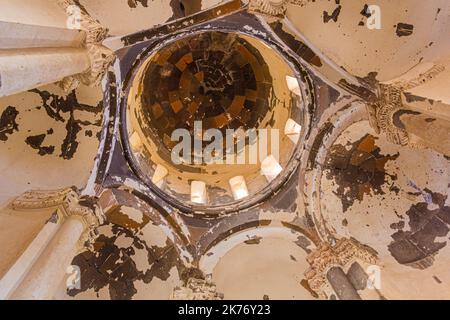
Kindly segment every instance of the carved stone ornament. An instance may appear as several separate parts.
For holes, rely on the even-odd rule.
[[[370,124],[377,134],[384,133],[389,142],[400,145],[407,145],[411,142],[411,138],[405,130],[393,124],[394,114],[401,109],[408,109],[402,102],[402,96],[403,92],[423,84],[434,78],[440,73],[445,70],[445,67],[440,65],[436,65],[412,80],[406,81],[400,81],[389,84],[380,84],[380,96],[377,102],[367,105],[369,116]]]
[[[172,295],[172,300],[220,300],[224,299],[223,294],[217,293],[216,285],[206,280],[198,279],[194,278],[190,278],[187,282],[186,286],[180,287],[175,288]]]
[[[286,7],[289,1],[287,0],[250,0],[249,6],[249,10],[252,11],[261,13],[272,16],[284,16],[284,15],[286,11]]]
[[[66,91],[74,90],[80,83],[91,86],[96,86],[100,85],[102,79],[109,65],[114,61],[115,57],[114,53],[109,49],[105,47],[100,43],[107,37],[108,29],[102,26],[99,22],[94,19],[82,8],[80,8],[74,0],[57,0],[58,5],[64,9],[68,17],[68,24],[67,22],[68,28],[84,30],[86,33],[86,44],[85,44],[89,57],[91,66],[88,72],[64,78],[59,84],[60,87]]]
[[[306,279],[311,289],[315,292],[322,298],[326,298],[325,289],[328,285],[327,274],[332,267],[338,266],[344,269],[356,262],[360,261],[375,265],[377,262],[377,254],[373,249],[360,243],[354,239],[343,238],[337,241],[337,243],[333,246],[327,243],[322,245],[315,251],[308,256],[307,260],[310,265],[310,269],[305,274]]]
[[[63,216],[59,217],[62,221],[68,217],[75,216],[81,220],[85,226],[85,230],[80,239],[80,244],[84,247],[90,247],[94,242],[98,235],[97,227],[104,223],[104,216],[102,211],[98,205],[90,198],[86,197],[80,197],[77,192],[70,188],[65,189],[48,191],[42,191],[38,190],[34,191],[29,191],[14,200],[10,206],[15,210],[33,210],[60,207],[58,211]]]
[[[380,98],[377,102],[367,105],[369,116],[369,120],[372,127],[375,131],[378,134],[382,133],[386,135],[387,140],[394,144],[403,145],[407,145],[409,141],[408,133],[403,129],[399,128],[393,124],[394,114],[402,108],[402,101],[401,97],[402,91],[397,87],[390,85],[386,85],[380,84]]]

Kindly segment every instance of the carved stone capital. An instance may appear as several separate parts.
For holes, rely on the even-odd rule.
[[[325,290],[328,285],[327,274],[330,269],[337,266],[344,269],[358,261],[373,264],[377,264],[377,254],[373,249],[360,243],[354,239],[343,238],[337,241],[337,243],[333,246],[327,243],[323,244],[315,251],[308,256],[307,260],[310,265],[310,269],[306,271],[305,276],[311,289],[315,292],[322,298],[326,298]]]
[[[252,11],[262,13],[267,15],[279,17],[283,17],[285,14],[288,2],[290,1],[286,0],[250,0],[249,5],[249,10]]]
[[[411,138],[407,131],[394,124],[394,114],[400,110],[409,108],[403,105],[402,98],[403,92],[423,84],[432,79],[446,69],[440,65],[435,65],[427,71],[412,79],[408,80],[401,80],[388,84],[380,84],[380,95],[378,100],[374,103],[369,103],[367,106],[369,116],[370,124],[377,134],[383,133],[391,143],[401,145],[407,145],[411,143]]]
[[[187,282],[186,286],[180,287],[176,287],[173,292],[172,296],[172,300],[220,300],[224,299],[223,294],[217,293],[216,285],[206,280],[198,279],[194,278],[190,278]]]
[[[27,192],[17,198],[12,202],[11,207],[15,210],[35,210],[58,207],[61,221],[70,217],[75,217],[81,219],[86,229],[80,239],[80,244],[84,247],[90,247],[95,240],[98,234],[97,229],[100,225],[104,223],[104,216],[101,209],[92,198],[86,197],[80,197],[76,191],[70,187],[66,189],[46,191],[36,190]]]
[[[76,88],[80,83],[91,86],[96,86],[100,85],[102,79],[108,67],[113,61],[115,57],[114,53],[109,49],[103,46],[102,41],[108,36],[108,29],[104,27],[87,13],[84,9],[79,7],[77,3],[73,0],[57,0],[59,6],[64,9],[68,17],[68,27],[71,28],[83,30],[86,32],[86,41],[85,45],[88,53],[91,64],[89,71],[85,73],[68,77],[62,80],[59,84],[65,91],[70,91]]]
[[[394,114],[402,108],[402,101],[401,97],[402,91],[398,87],[390,85],[386,85],[380,84],[380,98],[377,102],[367,105],[370,124],[377,134],[383,133],[389,142],[400,145],[407,145],[409,141],[408,133],[403,129],[397,127],[394,123]]]

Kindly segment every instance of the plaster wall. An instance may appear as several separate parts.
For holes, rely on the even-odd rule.
[[[361,14],[367,2],[362,0],[341,0],[338,5],[336,1],[303,1],[303,5],[289,4],[287,11],[287,17],[298,30],[303,33],[310,42],[338,65],[354,75],[365,78],[370,72],[376,72],[378,81],[386,81],[399,76],[418,64],[424,62],[432,62],[441,58],[443,54],[448,53],[450,48],[450,39],[448,35],[450,31],[450,3],[445,0],[433,0],[424,2],[420,0],[403,0],[397,1],[381,0],[373,1],[369,4],[380,6],[381,12],[381,29],[369,29],[366,24],[368,18]],[[412,26],[413,30],[411,34],[396,31],[403,24]],[[329,15],[333,15],[334,19],[326,19]]]
[[[50,85],[35,90],[1,98],[0,103],[0,114],[2,118],[0,149],[0,173],[1,177],[0,204],[5,204],[10,200],[26,191],[34,189],[58,189],[73,186],[83,188],[89,178],[97,151],[102,107],[102,96],[99,88],[80,87],[77,91],[69,94],[65,93],[55,85]]]

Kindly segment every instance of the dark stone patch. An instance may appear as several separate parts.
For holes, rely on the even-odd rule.
[[[81,206],[88,208],[93,212],[95,212],[97,208],[96,203],[97,203],[97,199],[94,197],[88,196],[84,196],[82,197],[81,197],[78,203]]]
[[[406,129],[401,119],[402,116],[407,115],[419,116],[422,114],[419,112],[407,110],[404,110],[400,109],[393,114],[392,119],[393,124],[399,128],[406,130]]]
[[[130,300],[137,292],[134,282],[141,281],[148,285],[155,278],[165,281],[170,277],[170,270],[175,266],[178,270],[180,276],[185,268],[184,267],[174,246],[167,240],[166,247],[162,248],[154,246],[150,246],[135,233],[125,228],[116,225],[112,225],[113,236],[100,235],[94,244],[94,250],[81,253],[74,258],[72,264],[80,268],[81,289],[71,289],[66,293],[73,297],[83,292],[93,289],[98,296],[100,289],[108,287],[111,300]],[[134,260],[137,250],[145,250],[147,255],[148,267],[146,270],[139,270]],[[132,246],[125,248],[120,246],[115,242],[120,236],[124,236],[133,240]]]
[[[171,21],[182,18],[186,16],[186,12],[184,4],[179,0],[170,0],[170,4],[172,11],[173,15],[168,19],[168,22]]]
[[[437,276],[433,276],[433,278],[438,284],[442,284],[442,282]]]
[[[405,92],[403,93],[408,103],[413,102],[422,102],[427,100],[426,98],[414,95],[408,92]]]
[[[312,251],[308,248],[311,244],[310,240],[307,237],[300,235],[297,237],[297,241],[295,241],[295,244],[302,248],[308,254],[312,253],[310,252]]]
[[[270,299],[268,295],[264,295],[263,298],[263,300],[267,301],[271,300]]]
[[[78,134],[82,129],[78,122],[74,118],[73,113],[69,119],[66,125],[66,136],[61,146],[61,152],[60,157],[66,160],[72,159],[74,155],[77,150],[79,143],[76,139]]]
[[[402,230],[404,228],[405,224],[405,222],[403,221],[401,221],[397,223],[392,223],[390,226],[391,229],[396,230]]]
[[[402,23],[398,23],[397,26],[396,33],[398,37],[408,36],[412,35],[414,30],[414,26],[410,24]]]
[[[335,1],[338,5],[330,15],[327,11],[324,11],[323,14],[323,21],[324,23],[328,23],[331,19],[332,20],[337,23],[342,7],[339,3],[339,1]]]
[[[406,214],[409,218],[409,230],[406,232],[399,222],[396,226],[398,230],[391,236],[394,241],[389,244],[388,248],[392,255],[399,263],[422,269],[431,266],[435,255],[448,244],[445,242],[436,242],[436,238],[447,236],[450,230],[450,207],[444,205],[448,197],[425,189],[431,198],[431,203],[438,206],[438,208],[431,210],[427,207],[431,204],[427,202],[422,202],[412,205]]]
[[[377,97],[373,90],[368,88],[361,85],[357,85],[350,83],[345,79],[340,79],[338,83],[339,85],[340,86],[349,92],[353,94],[363,98],[368,102],[373,102],[377,101]]]
[[[310,287],[309,283],[306,279],[302,279],[300,283],[300,285],[308,291],[314,298],[318,299],[319,297],[319,295]]]
[[[290,255],[290,259],[295,262],[297,262],[297,259],[292,255]]]
[[[278,210],[282,210],[286,212],[296,212],[297,208],[297,199],[299,195],[297,188],[298,186],[298,182],[296,179],[292,179],[287,182],[283,188],[285,192],[279,193],[273,196],[271,203],[274,209]]]
[[[143,221],[140,223],[130,218],[129,216],[122,212],[122,207],[120,206],[114,209],[110,210],[107,214],[107,217],[108,221],[116,225],[126,228],[135,232],[142,230],[147,224],[151,222],[149,217],[147,215],[143,214]]]
[[[139,4],[142,5],[142,6],[147,8],[148,6],[148,0],[128,0],[128,6],[131,8],[137,8],[137,7]]]
[[[201,10],[202,5],[201,0],[191,1],[193,0],[170,0],[170,6],[172,10],[172,16],[166,21],[168,22],[198,13],[202,11],[202,8]]]
[[[385,167],[387,162],[397,159],[400,154],[392,155],[380,155],[380,148],[375,145],[376,138],[369,134],[352,144],[349,144],[350,150],[342,145],[334,145],[330,148],[325,165],[327,179],[334,180],[339,189],[333,193],[341,199],[344,213],[353,205],[355,201],[362,201],[365,195],[384,195],[385,193],[382,188],[388,181],[388,178],[395,181],[397,179],[396,175],[391,175],[386,172]],[[398,193],[399,189],[391,188],[391,191]]]
[[[53,146],[42,146],[43,142],[46,137],[46,134],[42,134],[40,135],[27,137],[25,141],[30,147],[36,150],[38,150],[38,154],[42,156],[54,154],[55,147]]]
[[[60,122],[66,122],[64,114],[68,114],[69,117],[66,124],[66,135],[61,145],[61,152],[59,156],[65,160],[69,160],[73,158],[78,148],[79,144],[77,140],[78,134],[84,126],[101,126],[101,119],[94,122],[77,120],[74,115],[76,110],[83,111],[92,113],[97,115],[103,110],[103,103],[99,102],[96,107],[79,103],[76,94],[75,90],[70,93],[65,97],[50,93],[51,92],[35,89],[29,91],[38,94],[41,98],[42,104],[48,116],[54,120]],[[48,134],[52,134],[54,129],[49,129]]]
[[[373,87],[376,87],[379,83],[378,78],[377,80],[378,72],[376,72],[372,71],[367,74],[367,76],[363,77],[357,77],[358,79],[359,80],[364,82]]]
[[[86,130],[85,132],[85,136],[88,137],[92,137],[93,135],[93,134],[92,130]]]
[[[441,11],[441,8],[438,8],[436,13],[435,20],[436,21],[437,20],[439,15]]]
[[[0,117],[0,141],[6,141],[8,140],[8,136],[6,135],[10,135],[14,133],[14,131],[19,131],[19,128],[17,123],[16,120],[19,113],[14,107],[10,106],[8,106],[2,113]]]
[[[283,24],[279,21],[276,22],[272,23],[271,22],[270,26],[275,33],[281,38],[286,45],[307,62],[312,64],[317,67],[322,67],[323,64],[319,56],[316,55],[314,51],[301,41],[291,34],[283,29]]]
[[[370,18],[372,15],[369,9],[369,5],[365,4],[361,12],[359,13],[363,16],[367,18]]]
[[[253,238],[252,238],[246,241],[244,241],[245,244],[250,245],[256,245],[260,244],[260,243],[262,239],[262,237],[255,237]]]

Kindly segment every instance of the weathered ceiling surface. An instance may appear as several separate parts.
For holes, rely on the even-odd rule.
[[[59,0],[13,1],[0,0],[0,22],[65,29],[75,7],[85,35],[83,44],[72,48],[90,67],[80,67],[79,74],[61,76],[58,83],[47,84],[46,60],[37,64],[43,70],[25,69],[42,77],[33,89],[0,98],[0,238],[6,245],[0,252],[0,298],[114,299],[448,299],[450,295],[450,119],[450,3],[446,0],[418,1],[306,0]],[[212,128],[223,135],[229,130],[269,129],[278,131],[278,157],[267,157],[250,164],[215,164],[189,153],[189,161],[175,163],[172,154],[178,143],[170,137],[177,128],[196,136]],[[57,275],[53,252],[79,272],[79,286],[65,287],[72,275],[60,269],[61,278],[52,285],[25,280],[46,268]],[[8,39],[0,32],[0,80],[10,76],[5,67],[13,49],[34,56],[51,49],[35,43],[21,30],[22,39],[34,44],[31,48],[1,46]],[[59,240],[55,225],[75,240],[70,250],[54,249],[51,236]],[[252,138],[239,144],[235,135],[230,141],[234,156],[253,148]],[[29,258],[29,248],[49,237],[39,258]],[[231,146],[222,141],[213,152],[225,154]],[[30,263],[20,281],[11,276],[26,269],[19,263]],[[73,216],[82,217],[84,229],[74,222]],[[275,155],[277,148],[270,144],[268,154]],[[204,151],[209,143],[199,143]]]

